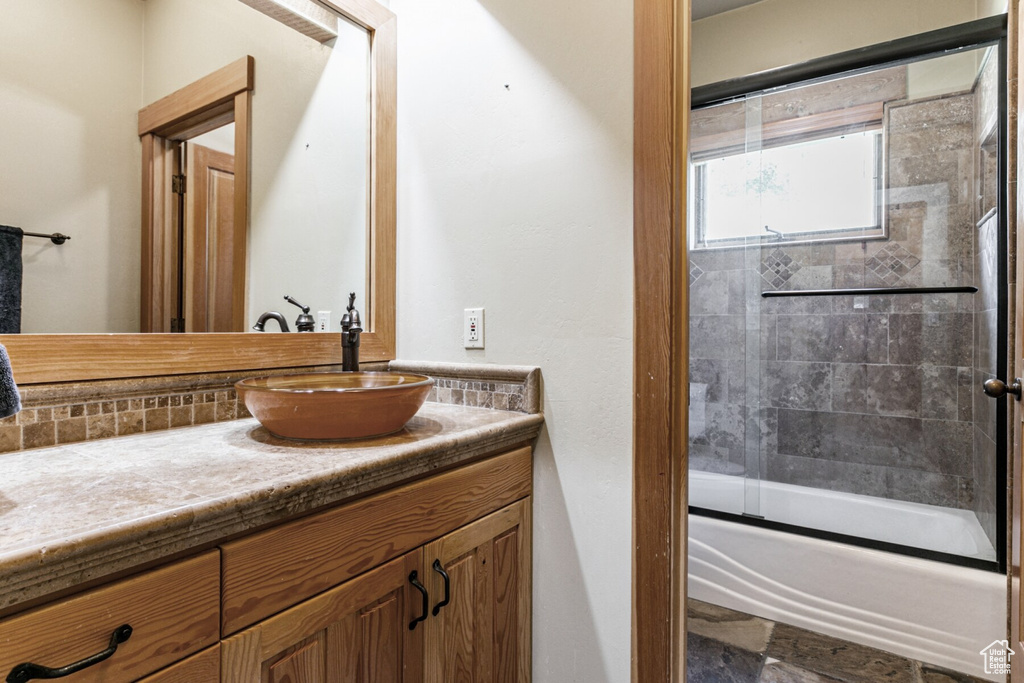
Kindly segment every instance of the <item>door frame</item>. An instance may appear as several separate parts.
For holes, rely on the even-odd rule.
[[[1007,169],[1008,190],[1006,196],[1008,255],[1016,257],[1008,271],[1008,306],[1013,315],[1013,322],[1008,331],[1012,337],[1009,342],[1013,355],[1009,363],[1015,377],[1024,377],[1024,240],[1017,240],[1018,233],[1024,226],[1024,190],[1017,181],[1022,172],[1023,157],[1019,154],[1018,146],[1024,138],[1024,124],[1019,113],[1024,109],[1024,94],[1018,88],[1018,75],[1024,67],[1024,57],[1020,37],[1024,32],[1024,18],[1021,14],[1019,0],[1008,0],[1007,99],[1008,116]],[[1007,401],[1007,408],[1011,447],[1007,460],[1008,501],[1009,551],[1007,559],[1009,641],[1017,656],[1011,658],[1011,681],[1018,683],[1024,681],[1024,646],[1021,629],[1024,618],[1024,603],[1021,591],[1021,560],[1024,543],[1024,526],[1022,522],[1022,507],[1024,503],[1024,478],[1022,424],[1024,414],[1018,401]]]
[[[686,563],[688,347],[686,221],[687,156],[690,100],[690,0],[634,0],[634,298],[632,583],[631,676],[634,683],[685,682],[685,625]]]
[[[252,91],[254,86],[254,58],[246,56],[145,107],[139,112],[138,133],[142,142],[142,223],[141,332],[170,332],[170,303],[176,296],[169,285],[176,277],[176,250],[165,247],[175,244],[178,227],[169,174],[173,173],[169,159],[174,143],[187,140],[230,123],[234,123],[235,190],[234,199],[234,244],[243,246],[234,253],[233,274],[232,328],[241,332],[245,327],[245,246],[248,229],[251,134],[250,116]]]

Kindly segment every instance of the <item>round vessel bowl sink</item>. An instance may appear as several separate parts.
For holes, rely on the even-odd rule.
[[[250,378],[237,382],[234,386],[250,413],[271,433],[282,438],[305,440],[343,440],[384,435],[398,431],[415,415],[426,399],[434,380],[424,375],[387,372],[338,372],[334,373],[312,373]]]

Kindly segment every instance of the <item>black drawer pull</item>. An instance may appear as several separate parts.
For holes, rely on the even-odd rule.
[[[68,676],[108,659],[116,652],[118,645],[125,642],[131,637],[133,630],[129,624],[125,624],[115,629],[111,636],[109,647],[98,653],[74,663],[58,668],[52,668],[32,663],[24,663],[16,666],[11,670],[6,679],[6,683],[21,683],[35,679],[54,679]]]
[[[419,623],[427,619],[429,608],[429,600],[428,593],[425,587],[417,580],[418,572],[414,570],[409,574],[409,581],[422,595],[422,612],[421,616],[414,618],[409,625],[409,630],[414,630]]]
[[[438,558],[437,560],[436,558],[432,566],[433,570],[441,575],[444,581],[444,598],[433,607],[432,614],[436,617],[444,606],[448,605],[450,601],[450,579],[448,574],[444,569]]]

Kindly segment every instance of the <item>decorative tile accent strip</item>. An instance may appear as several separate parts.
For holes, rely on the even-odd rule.
[[[921,262],[919,258],[899,244],[894,242],[889,242],[879,250],[876,254],[865,261],[865,266],[880,277],[887,286],[894,286]]]
[[[540,368],[528,366],[503,366],[479,364],[459,364],[400,361],[390,362],[391,371],[411,372],[428,375],[435,379],[435,385],[428,396],[427,401],[487,408],[532,414],[542,412]]]
[[[0,453],[252,417],[239,400],[232,384],[253,374],[268,375],[339,370],[341,366],[318,366],[259,371],[221,373],[36,385],[19,387],[24,408],[19,414],[0,420]],[[541,412],[540,371],[534,367],[392,361],[390,370],[424,373],[436,379],[429,401],[533,414]],[[386,363],[367,363],[362,369],[380,371],[389,369]]]
[[[0,453],[223,421],[251,417],[243,403],[238,400],[233,385],[238,380],[258,374],[286,374],[294,372],[340,370],[340,366],[319,366],[261,371],[204,374],[25,386],[19,388],[24,408],[19,414],[0,420]],[[364,364],[365,369],[386,370],[386,363]]]
[[[692,286],[700,277],[705,271],[699,266],[691,261],[690,265],[689,276],[689,282]]]
[[[772,288],[777,289],[786,284],[793,275],[801,269],[801,264],[795,260],[781,248],[776,248],[764,256],[760,265],[760,273],[762,277]]]

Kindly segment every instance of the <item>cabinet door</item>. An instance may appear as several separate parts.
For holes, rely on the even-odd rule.
[[[412,585],[411,576],[416,571],[416,581],[422,581],[422,550],[418,549],[361,575],[262,622],[222,642],[222,680],[226,683],[422,683],[422,623],[409,627],[423,611],[423,594]]]
[[[431,617],[427,621],[424,648],[426,683],[525,683],[530,680],[531,501],[529,497],[479,520],[428,545],[424,555],[425,571],[430,578]],[[449,603],[443,605],[445,581],[442,571],[448,575]]]

